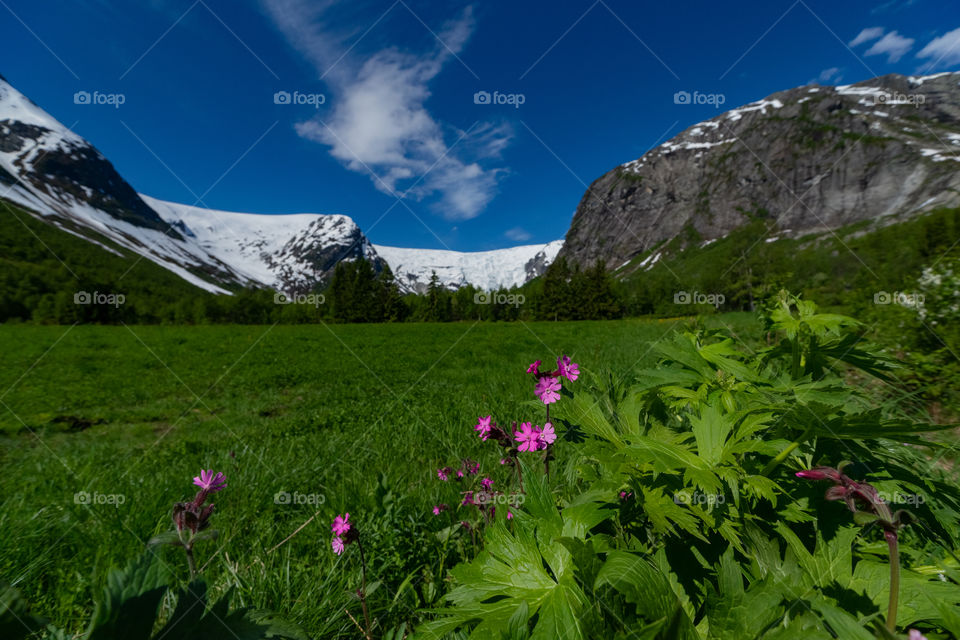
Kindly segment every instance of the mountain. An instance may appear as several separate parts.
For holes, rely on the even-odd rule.
[[[219,211],[163,201],[141,194],[141,198],[165,221],[201,247],[206,252],[252,282],[288,293],[306,293],[328,282],[337,263],[342,260],[368,259],[379,272],[383,263],[371,244],[352,219],[345,215],[297,214],[271,215]]]
[[[836,229],[867,220],[886,225],[936,208],[960,205],[960,72],[914,77],[891,74],[847,86],[805,86],[777,93],[695,125],[638,158],[613,169],[592,183],[578,206],[559,257],[586,266],[601,259],[622,275],[656,264],[667,246],[706,245],[757,219],[765,219],[770,237],[794,237]]]
[[[445,250],[429,250],[402,248],[374,245],[377,254],[387,261],[394,273],[397,282],[403,291],[425,292],[434,272],[442,285],[452,289],[468,284],[489,290],[519,286],[542,274],[554,259],[563,244],[562,239],[542,245],[531,245],[479,252],[461,252]]]
[[[119,245],[171,271],[193,285],[213,293],[226,294],[240,287],[267,287],[290,293],[304,293],[328,284],[338,261],[365,258],[379,271],[389,263],[404,291],[424,291],[433,270],[449,289],[468,284],[491,289],[521,284],[543,272],[559,250],[560,242],[476,253],[379,247],[385,255],[381,256],[350,216],[311,213],[271,215],[218,211],[159,200],[136,192],[97,149],[41,109],[0,77],[0,201],[9,200],[62,231],[82,238],[115,255]]]

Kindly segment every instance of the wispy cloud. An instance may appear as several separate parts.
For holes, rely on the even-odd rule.
[[[519,226],[508,230],[503,234],[509,239],[518,242],[525,242],[530,240],[533,236],[527,231]]]
[[[849,44],[849,46],[854,47],[866,42],[878,39],[883,35],[884,31],[883,27],[870,27],[862,30]]]
[[[952,66],[960,64],[960,27],[934,39],[921,49],[916,55],[919,58],[930,58],[929,62],[924,66],[924,69],[933,69],[939,67],[943,67]]]
[[[833,82],[840,82],[842,79],[842,70],[837,67],[830,67],[832,68],[825,69],[819,74],[817,81],[821,84],[827,84]]]
[[[463,132],[436,119],[424,105],[431,95],[430,84],[444,67],[462,51],[474,28],[473,12],[468,8],[437,31],[434,46],[427,51],[412,52],[393,47],[381,48],[368,55],[359,53],[367,32],[356,28],[336,30],[330,24],[359,24],[357,17],[348,15],[359,3],[330,0],[261,0],[268,14],[291,45],[312,63],[331,90],[330,111],[295,126],[299,136],[328,146],[330,154],[352,171],[370,174],[377,189],[416,199],[437,198],[432,207],[449,219],[468,219],[478,215],[496,194],[498,183],[505,169],[489,166],[508,144],[512,134],[507,124],[478,124]],[[393,11],[404,11],[403,5],[394,5]]]
[[[874,43],[865,53],[866,56],[879,55],[886,55],[888,62],[893,63],[898,61],[912,48],[915,41],[913,38],[909,38],[899,35],[897,31],[893,31],[886,34],[879,40]]]

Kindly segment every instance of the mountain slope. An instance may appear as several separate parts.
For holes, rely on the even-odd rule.
[[[402,290],[421,293],[426,291],[433,273],[437,274],[440,283],[449,288],[456,288],[468,284],[487,290],[519,286],[542,274],[555,258],[562,245],[562,241],[558,240],[542,245],[531,245],[479,252],[461,252],[445,250],[427,250],[402,248],[374,245],[375,250],[390,266]]]
[[[770,232],[790,236],[828,231],[865,220],[905,218],[936,207],[960,205],[960,73],[948,73],[925,77],[885,76],[852,85],[836,87],[807,86],[777,93],[693,126],[640,158],[613,169],[590,185],[578,207],[560,255],[584,266],[604,258],[610,268],[618,268],[637,257],[648,256],[635,266],[648,268],[659,259],[659,248],[676,238],[685,246],[692,242],[711,242],[758,218],[768,219]]]

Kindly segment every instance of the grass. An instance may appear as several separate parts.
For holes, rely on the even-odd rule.
[[[375,614],[395,621],[416,619],[415,609],[428,605],[444,589],[432,586],[460,556],[434,534],[457,515],[434,517],[430,511],[443,489],[434,469],[467,456],[483,461],[485,474],[502,472],[482,451],[471,429],[478,415],[532,417],[532,388],[523,371],[535,359],[549,360],[566,351],[585,369],[623,372],[654,363],[650,344],[684,325],[684,319],[615,321],[611,322],[269,326],[0,326],[0,534],[0,578],[16,585],[38,613],[75,632],[83,626],[107,570],[142,552],[149,537],[171,528],[170,511],[173,502],[192,497],[190,478],[203,467],[225,471],[229,488],[216,496],[218,540],[197,549],[198,563],[218,590],[235,587],[235,603],[272,608],[319,637],[356,637],[357,631],[344,612],[359,584],[357,564],[328,550],[332,515],[348,510],[363,529],[373,576],[384,582],[371,597]],[[757,325],[750,313],[709,316],[707,323],[724,323],[739,334]],[[122,497],[123,504],[76,504],[77,492]],[[184,579],[187,569],[176,548],[155,551]],[[307,496],[302,504],[276,504],[278,491]],[[320,514],[286,543],[280,544],[316,513]]]

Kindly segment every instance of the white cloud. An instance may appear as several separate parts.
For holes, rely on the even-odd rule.
[[[509,239],[518,242],[524,242],[528,241],[532,238],[531,234],[522,228],[516,227],[508,230],[503,234]]]
[[[832,67],[822,71],[818,77],[818,82],[822,84],[827,84],[831,82],[839,82],[842,78],[841,73],[841,69],[836,67]]]
[[[938,37],[930,42],[915,55],[919,58],[932,58],[925,68],[930,69],[939,66],[951,66],[960,64],[960,27]]]
[[[877,55],[887,55],[889,63],[895,63],[912,48],[915,41],[914,39],[901,36],[895,30],[886,34],[879,40],[874,43],[865,53],[866,56]]]
[[[438,32],[438,40],[430,51],[414,53],[393,47],[385,48],[363,58],[352,47],[360,35],[355,32],[337,32],[329,25],[354,23],[343,12],[357,9],[359,3],[328,0],[313,3],[306,0],[260,0],[287,41],[316,67],[330,87],[330,111],[295,126],[300,136],[329,146],[329,153],[354,171],[370,174],[378,190],[415,199],[438,197],[434,207],[448,219],[467,219],[477,216],[496,194],[499,178],[506,170],[486,166],[489,160],[498,158],[512,136],[507,125],[482,124],[467,132],[459,131],[438,121],[424,106],[431,94],[429,86],[444,66],[462,50],[474,27],[470,8]]]
[[[854,47],[865,42],[878,39],[883,35],[884,31],[883,27],[872,27],[863,29],[849,44],[849,46]]]

